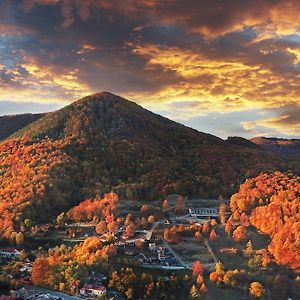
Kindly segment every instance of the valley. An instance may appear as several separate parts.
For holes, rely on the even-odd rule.
[[[127,0],[0,0],[0,300],[300,300],[300,0]]]
[[[273,280],[280,281],[286,288],[289,281],[290,286],[281,292],[297,298],[300,292],[295,274],[299,273],[298,267],[293,271],[277,264],[275,259],[267,250],[271,238],[253,226],[246,217],[229,210],[229,203],[232,209],[238,194],[231,198],[230,202],[221,198],[217,199],[191,199],[177,195],[168,195],[164,201],[145,202],[137,205],[136,201],[123,199],[118,200],[117,194],[111,193],[100,199],[88,200],[66,212],[59,215],[50,223],[34,226],[26,236],[23,247],[19,246],[20,254],[14,259],[4,259],[1,266],[2,275],[14,272],[17,279],[16,283],[17,289],[15,293],[28,299],[39,299],[47,294],[54,299],[83,299],[97,298],[97,289],[103,289],[102,298],[124,299],[141,297],[140,292],[147,291],[149,298],[154,297],[158,292],[162,300],[169,297],[169,290],[178,287],[177,298],[181,299],[198,297],[213,297],[251,299],[245,286],[253,279],[263,283],[264,297],[271,300],[279,293],[274,286]],[[118,280],[128,280],[126,276],[134,276],[134,280],[126,284],[129,289],[123,290],[124,283],[119,287]],[[42,288],[34,288],[33,284],[40,286],[48,286],[62,292],[58,293]],[[153,288],[147,290],[149,283],[162,284],[161,289]],[[60,268],[63,275],[56,278],[53,268]],[[65,269],[63,261],[76,260]],[[241,235],[236,233],[241,225],[246,229]],[[272,280],[272,274],[280,274]],[[69,282],[62,286],[59,282]],[[284,176],[278,174],[272,176]]]

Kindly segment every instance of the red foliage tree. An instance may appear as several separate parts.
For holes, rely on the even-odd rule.
[[[203,267],[200,261],[198,260],[199,261],[195,261],[192,266],[192,269],[193,275],[203,275],[204,271]]]

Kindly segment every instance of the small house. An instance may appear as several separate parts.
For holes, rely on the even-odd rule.
[[[83,296],[96,297],[100,297],[105,295],[106,294],[106,290],[105,286],[99,285],[95,285],[88,284],[84,285],[80,290],[80,294]]]

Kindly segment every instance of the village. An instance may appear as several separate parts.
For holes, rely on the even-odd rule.
[[[191,269],[194,261],[201,259],[204,268],[207,272],[211,272],[214,268],[218,260],[211,247],[207,238],[204,238],[201,243],[188,233],[176,244],[166,236],[166,232],[172,228],[193,228],[218,219],[219,215],[218,206],[199,206],[199,200],[189,201],[185,201],[183,206],[180,212],[175,212],[176,205],[181,196],[174,195],[169,197],[169,202],[172,203],[165,213],[163,219],[158,219],[150,225],[148,229],[136,228],[130,238],[126,233],[124,226],[120,226],[115,232],[113,236],[109,235],[110,243],[112,238],[117,250],[117,257],[115,263],[124,266],[131,266],[136,268],[169,272],[178,272]],[[66,295],[42,288],[34,287],[31,282],[30,274],[34,257],[22,261],[19,265],[18,279],[20,288],[10,292],[16,296],[23,299],[88,299],[108,296],[112,299],[122,299],[122,295],[116,291],[107,287],[107,274],[90,274],[90,280],[77,291],[77,295],[67,296]],[[90,222],[74,222],[58,226],[51,224],[43,224],[39,226],[39,234],[34,237],[35,242],[42,243],[51,249],[51,245],[56,246],[62,243],[70,243],[74,244],[82,242],[90,237],[97,236],[96,229],[96,225]],[[3,264],[19,260],[23,254],[24,250],[13,248],[0,248],[0,258]],[[132,213],[138,214],[139,210],[127,204],[126,212],[130,209]],[[106,243],[108,236],[106,233],[99,236],[102,242]],[[33,251],[37,256],[39,251]],[[215,200],[215,204],[219,203]]]

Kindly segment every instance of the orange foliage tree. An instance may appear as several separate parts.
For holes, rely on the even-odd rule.
[[[212,241],[214,241],[218,239],[218,236],[214,229],[213,229],[210,234],[209,239]]]
[[[56,289],[65,290],[74,293],[77,289],[81,281],[88,278],[87,268],[97,264],[100,262],[105,262],[110,258],[116,255],[117,250],[115,244],[103,245],[97,237],[89,237],[82,243],[72,248],[67,248],[66,246],[56,247],[54,250],[50,249],[47,256],[37,258],[33,264],[32,273],[31,275],[33,283],[37,285],[48,285]],[[60,284],[64,282],[64,286]]]
[[[246,228],[243,226],[238,226],[233,232],[233,238],[237,241],[239,242],[245,240],[246,236]]]
[[[91,199],[87,199],[83,201],[78,205],[69,210],[67,214],[68,218],[77,222],[80,221],[91,221],[95,217],[101,218],[105,218],[112,215],[118,201],[118,195],[112,192],[107,194],[101,199],[97,198],[92,200]]]
[[[273,174],[261,174],[255,178],[246,180],[240,187],[239,192],[232,196],[230,202],[232,213],[236,219],[243,227],[239,226],[233,233],[234,237],[238,239],[243,236],[244,228],[249,223],[270,236],[271,240],[268,249],[275,258],[277,263],[287,266],[294,269],[300,269],[300,253],[299,249],[300,221],[299,205],[300,201],[300,177],[275,171]]]

